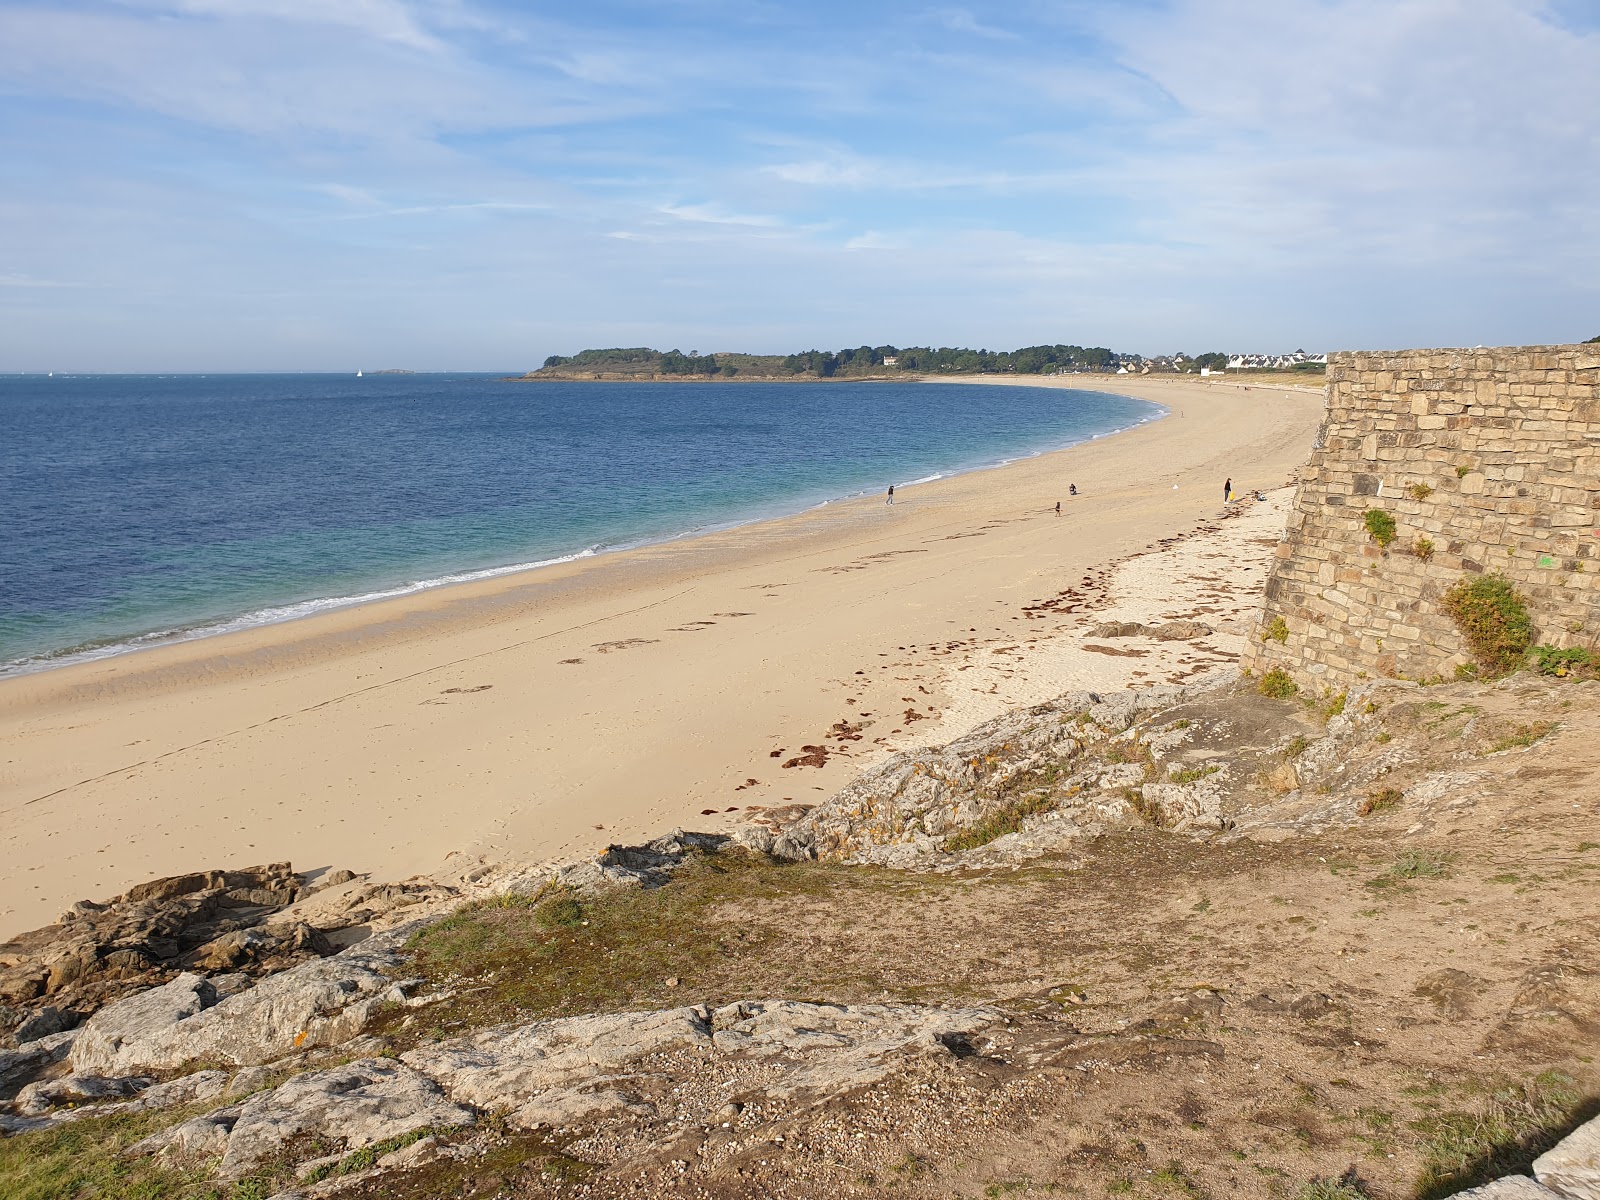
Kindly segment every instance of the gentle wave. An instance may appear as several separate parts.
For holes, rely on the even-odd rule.
[[[287,622],[325,612],[403,596],[443,586],[470,582],[577,561],[604,552],[598,544],[575,553],[540,560],[448,574],[393,587],[345,596],[319,598],[254,610],[231,618],[139,634],[135,636],[86,643],[0,664],[0,678],[25,674],[112,657],[131,652]]]

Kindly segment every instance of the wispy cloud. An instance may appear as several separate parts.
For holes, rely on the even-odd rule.
[[[1542,341],[1600,334],[1600,22],[1580,0],[1185,0],[869,7],[618,0],[540,7],[502,0],[14,0],[0,5],[1,278],[13,346],[36,346],[52,366],[101,343],[170,367],[207,348],[300,366],[310,344],[385,359],[433,345],[445,361],[537,358],[592,330],[631,329],[671,343],[780,347],[840,340],[1078,340],[1153,350],[1227,342],[1319,344]]]

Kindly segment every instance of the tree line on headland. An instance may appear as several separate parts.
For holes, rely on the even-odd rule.
[[[967,374],[992,373],[1038,374],[1131,371],[1142,370],[1148,363],[1142,356],[1096,347],[1058,344],[1030,346],[1010,351],[945,347],[862,346],[834,351],[811,350],[782,356],[722,352],[704,355],[675,349],[663,352],[648,348],[588,349],[572,356],[550,355],[536,375],[548,378],[592,376],[783,377],[843,378],[887,375],[901,372]],[[1202,367],[1225,368],[1228,357],[1219,351],[1192,357],[1183,354],[1147,361],[1155,369],[1197,373]]]

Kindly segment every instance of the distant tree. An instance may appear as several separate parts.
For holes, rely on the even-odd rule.
[[[1584,344],[1595,344],[1600,343],[1600,336],[1598,336],[1587,340]]]
[[[1227,368],[1228,356],[1222,352],[1208,352],[1197,356],[1193,361],[1194,367],[1198,369],[1210,368],[1214,370],[1221,370]]]
[[[543,365],[544,368],[556,367],[570,362],[571,358],[558,355],[550,355],[544,360]]]

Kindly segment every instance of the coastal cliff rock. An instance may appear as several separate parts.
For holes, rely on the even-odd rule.
[[[403,964],[397,949],[413,928],[404,926],[332,957],[309,961],[266,979],[248,989],[219,999],[212,982],[187,974],[162,987],[121,1001],[91,1016],[73,1048],[70,1060],[74,1072],[107,1075],[174,1069],[194,1060],[217,1062],[237,1067],[263,1064],[299,1050],[344,1042],[356,1036],[382,1002],[405,1003],[407,984],[389,974]]]

